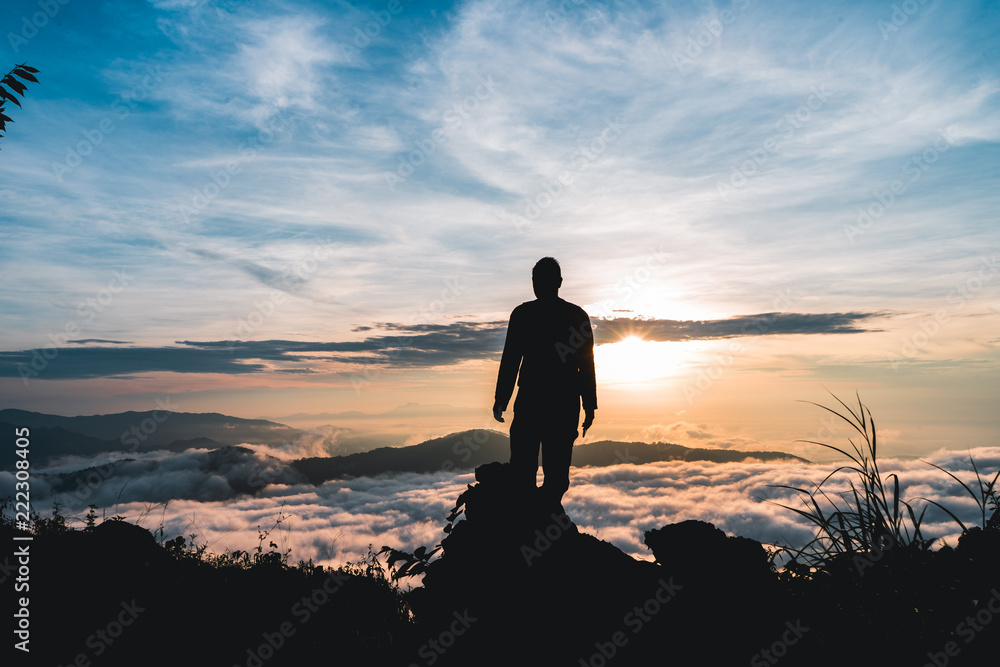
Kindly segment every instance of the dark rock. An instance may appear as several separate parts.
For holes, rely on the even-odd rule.
[[[511,482],[508,464],[493,463],[477,467],[476,480],[457,500],[465,516],[442,542],[442,556],[428,565],[421,588],[411,594],[414,613],[430,638],[458,614],[467,613],[478,620],[467,636],[444,655],[441,664],[519,664],[576,665],[614,660],[616,665],[660,663],[665,655],[708,661],[701,664],[743,663],[753,654],[762,630],[781,629],[771,610],[777,583],[761,544],[741,538],[730,538],[710,524],[687,522],[647,533],[647,544],[653,547],[658,563],[636,560],[612,545],[580,531],[560,505],[547,501],[539,489],[520,490]],[[753,597],[766,590],[773,598],[769,602]]]
[[[775,585],[777,581],[775,574],[771,568],[767,553],[760,543],[744,537],[730,537],[710,523],[693,520],[688,520],[646,532],[644,542],[651,549],[657,562],[668,571],[680,573],[694,580],[703,580],[715,583],[732,584],[740,588],[750,588],[760,592]]]

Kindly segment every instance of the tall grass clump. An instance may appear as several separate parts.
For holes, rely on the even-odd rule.
[[[1000,477],[1000,469],[992,479],[983,479],[970,453],[969,459],[975,473],[978,488],[975,490],[949,471],[935,464],[928,461],[923,462],[945,473],[961,485],[961,486],[977,505],[980,512],[982,530],[1000,529],[1000,499],[996,487],[997,482]],[[969,529],[957,516],[946,507],[936,501],[925,499],[930,503],[942,510],[962,528],[963,533],[967,533]]]
[[[896,473],[883,477],[877,463],[878,443],[876,427],[870,411],[859,399],[856,409],[849,406],[834,395],[844,412],[809,401],[805,401],[831,413],[848,424],[855,433],[849,439],[850,449],[812,440],[799,440],[836,451],[848,459],[849,463],[836,468],[811,490],[785,485],[771,485],[798,493],[805,503],[805,510],[774,503],[797,514],[816,526],[816,537],[802,548],[782,547],[779,551],[792,556],[785,568],[794,573],[829,570],[830,566],[846,558],[853,562],[859,557],[870,563],[888,550],[903,547],[920,550],[927,550],[931,543],[923,538],[920,529],[926,507],[917,515],[910,504],[900,498],[900,484]],[[853,473],[857,477],[849,482],[849,491],[827,493],[823,487],[834,476],[844,472]]]

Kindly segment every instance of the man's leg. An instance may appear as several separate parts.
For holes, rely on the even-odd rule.
[[[539,420],[533,417],[531,411],[526,410],[518,411],[515,407],[515,412],[510,429],[510,465],[512,469],[516,485],[523,488],[535,488],[541,435]]]
[[[544,476],[543,489],[548,498],[559,504],[569,485],[569,470],[571,465],[573,445],[579,434],[577,429],[579,422],[579,403],[574,407],[568,407],[563,410],[555,411],[550,415],[548,427],[544,433],[542,448],[542,460]]]

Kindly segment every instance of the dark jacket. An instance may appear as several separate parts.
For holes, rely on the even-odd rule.
[[[523,396],[535,403],[543,405],[553,401],[563,402],[580,396],[584,410],[597,409],[594,358],[594,339],[589,317],[583,309],[556,296],[523,303],[514,309],[510,318],[496,386],[495,400],[505,411],[513,393],[516,378],[519,391],[518,404]]]

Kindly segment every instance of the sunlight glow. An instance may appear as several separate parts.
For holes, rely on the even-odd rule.
[[[686,355],[681,343],[646,341],[636,336],[629,336],[621,341],[597,346],[595,350],[595,361],[598,384],[640,385],[679,374],[684,364]]]

